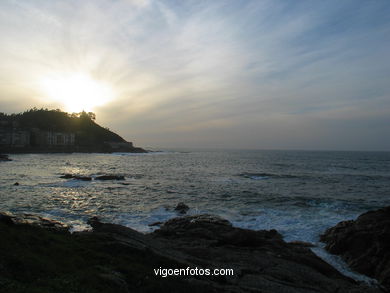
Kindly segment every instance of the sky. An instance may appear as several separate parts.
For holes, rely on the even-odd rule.
[[[1,0],[0,8],[0,112],[17,113],[33,107],[54,109],[58,108],[72,112],[84,110],[96,112],[98,123],[111,129],[138,146],[156,148],[174,147],[183,148],[354,150],[390,150],[390,0],[330,0],[326,1],[314,0],[258,0],[254,1],[224,0],[203,1],[181,0]]]

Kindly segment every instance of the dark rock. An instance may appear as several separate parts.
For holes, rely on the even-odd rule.
[[[132,153],[147,153],[151,151],[149,151],[139,147],[133,147],[131,150]]]
[[[90,218],[87,222],[91,227],[95,229],[101,227],[102,225],[101,221],[100,220],[97,216],[94,216]]]
[[[314,247],[317,245],[313,245],[315,244],[308,242],[300,241],[296,240],[298,241],[293,241],[289,242],[289,244],[298,245],[296,246],[310,247]]]
[[[12,159],[9,159],[8,155],[6,155],[0,154],[0,161],[12,161]]]
[[[282,237],[276,230],[264,231],[266,230],[258,231],[236,228],[234,228],[230,222],[217,216],[207,215],[197,215],[193,216],[189,216],[176,218],[169,220],[162,225],[160,229],[154,232],[155,234],[159,234],[165,237],[172,237],[186,239],[193,238],[192,241],[201,240],[211,243],[216,246],[230,245],[240,247],[254,247],[268,243],[274,245],[282,245],[283,242]]]
[[[0,213],[0,222],[5,224],[8,225],[13,225],[14,223],[12,219],[12,216],[9,215],[4,213]]]
[[[66,174],[65,174],[59,177],[65,179],[70,179],[74,178],[74,175],[68,173]]]
[[[197,231],[200,227],[205,227],[208,229],[214,228],[218,230],[222,227],[228,227],[229,230],[233,225],[228,221],[220,217],[212,215],[203,214],[199,215],[180,217],[174,218],[169,220],[164,223],[160,230],[156,231],[158,233],[163,233],[167,235],[172,234],[182,234],[188,232],[195,227]]]
[[[116,292],[121,292],[125,293],[130,292],[128,288],[128,285],[121,274],[116,272],[111,272],[109,273],[104,273],[98,274],[98,278],[109,286],[110,288],[115,289]]]
[[[284,242],[281,235],[275,230],[265,231],[255,231],[233,227],[230,222],[219,217],[208,215],[187,216],[172,219],[164,223],[161,228],[150,234],[142,234],[130,228],[114,224],[103,223],[96,217],[90,218],[89,223],[93,228],[92,232],[58,233],[52,230],[49,225],[25,225],[26,217],[21,220],[13,216],[6,215],[0,222],[0,257],[3,272],[11,272],[0,276],[3,292],[16,292],[13,288],[23,288],[19,292],[110,292],[255,292],[272,293],[277,292],[300,293],[329,292],[370,293],[379,292],[378,289],[359,284],[341,274],[305,247]],[[155,274],[156,269],[195,268],[211,269],[233,269],[233,275],[219,276],[214,275],[170,277],[164,278]],[[10,219],[15,225],[6,224]],[[27,219],[36,218],[38,217],[29,215]],[[44,218],[38,218],[39,222]]]
[[[97,180],[125,180],[125,177],[121,175],[101,175],[103,176],[98,176],[94,179]]]
[[[175,218],[167,221],[157,230],[150,234],[156,240],[162,241],[166,244],[165,252],[195,264],[211,268],[234,268],[234,277],[226,277],[218,281],[223,282],[224,286],[231,286],[239,292],[363,292],[367,290],[371,292],[379,292],[374,288],[370,289],[362,285],[358,285],[350,279],[342,275],[335,269],[318,257],[302,243],[287,244],[276,230],[265,230],[255,231],[233,227],[230,222],[217,216],[205,215],[197,215]]]
[[[16,224],[21,225],[19,224],[38,226],[46,229],[60,231],[66,231],[70,228],[69,227],[61,222],[55,220],[42,217],[37,215],[31,214],[20,214],[14,215],[12,214],[0,213],[0,218],[2,218],[1,222],[5,222],[10,223],[11,220],[13,224]]]
[[[147,225],[150,226],[152,227],[153,226],[160,226],[164,223],[160,221],[156,221],[158,222],[154,222],[150,224]]]
[[[17,186],[21,185],[17,182],[16,182],[12,185]]]
[[[164,278],[154,275],[153,270],[160,267],[174,268],[185,265],[146,249],[142,242],[146,242],[148,238],[144,235],[125,227],[106,224],[102,229],[92,232],[74,232],[74,233],[54,231],[45,227],[28,224],[7,225],[0,220],[0,292],[59,292],[63,293],[86,292],[92,293],[161,292],[202,292],[201,287],[195,284],[190,285],[185,278]],[[213,286],[209,284],[204,292],[211,292]]]
[[[87,181],[91,181],[92,179],[92,177],[86,176],[74,176],[74,179],[78,180]]]
[[[339,255],[347,262],[352,269],[368,276],[376,279],[385,287],[390,290],[390,207],[386,207],[375,211],[371,211],[363,214],[353,221],[344,221],[329,229],[321,236],[321,241],[326,242],[326,249],[331,253]]]
[[[180,213],[181,214],[185,214],[189,209],[189,207],[185,204],[182,202],[180,202],[175,208],[174,210]]]
[[[71,174],[65,174],[61,176],[60,177],[60,178],[67,179],[73,179],[85,181],[91,181],[92,179],[92,177],[88,176],[75,175]]]

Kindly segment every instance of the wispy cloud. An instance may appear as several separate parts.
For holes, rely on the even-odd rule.
[[[339,144],[339,148],[356,148],[356,141],[364,142],[375,133],[379,137],[390,130],[385,118],[390,111],[389,59],[390,39],[385,37],[390,33],[389,19],[390,5],[387,1],[199,1],[116,0],[58,1],[9,1],[0,3],[0,55],[3,61],[0,66],[0,103],[4,111],[21,111],[30,106],[59,106],[45,98],[37,85],[41,77],[58,72],[86,71],[96,79],[111,83],[118,97],[109,104],[97,109],[98,120],[140,144],[160,145],[289,148],[323,148],[324,140],[338,141],[344,132],[352,135]],[[390,139],[378,139],[371,144],[364,143],[364,148],[390,149]],[[351,131],[351,126],[365,131]],[[328,148],[338,148],[334,142]],[[366,128],[366,124],[372,125],[374,129]]]

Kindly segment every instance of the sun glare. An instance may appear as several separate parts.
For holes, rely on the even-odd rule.
[[[76,73],[59,77],[48,77],[43,79],[41,83],[43,91],[48,99],[61,103],[65,111],[73,112],[92,111],[95,107],[103,105],[112,100],[114,95],[111,87],[107,83],[95,80],[90,75],[82,73]]]

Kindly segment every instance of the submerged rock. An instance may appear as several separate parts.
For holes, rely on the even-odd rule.
[[[121,175],[101,175],[103,176],[98,176],[94,179],[97,180],[125,180],[125,177]]]
[[[87,181],[91,181],[92,179],[91,177],[87,176],[75,176],[74,179],[78,180]]]
[[[61,176],[60,177],[60,178],[67,179],[73,179],[85,181],[91,181],[92,179],[92,177],[88,176],[75,175],[71,174],[65,174]]]
[[[344,221],[329,229],[321,236],[321,241],[326,243],[326,249],[331,253],[341,255],[351,268],[356,271],[376,279],[384,286],[390,290],[390,206],[378,210],[365,213],[361,215],[354,221]]]
[[[160,226],[164,223],[160,221],[156,221],[158,222],[154,222],[147,225],[150,227],[156,226]]]
[[[189,207],[185,204],[182,202],[180,202],[175,208],[174,210],[180,213],[181,214],[185,214],[189,209]]]
[[[74,175],[72,174],[66,173],[68,174],[65,174],[61,176],[60,177],[60,178],[67,179],[73,179],[74,177]]]
[[[100,220],[97,216],[94,216],[90,218],[87,222],[91,227],[95,229],[99,228],[102,224]]]

